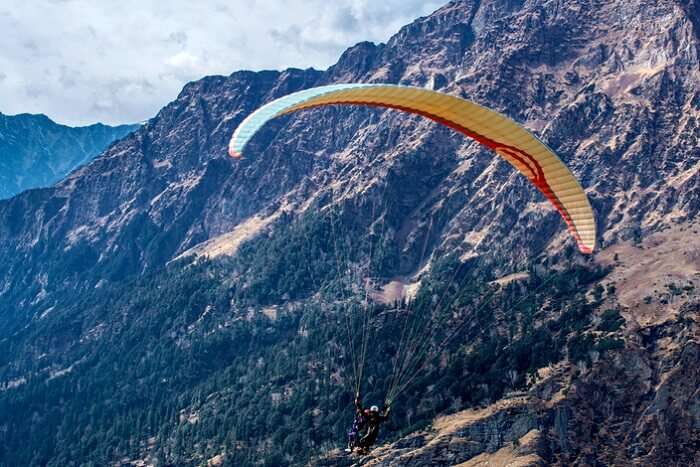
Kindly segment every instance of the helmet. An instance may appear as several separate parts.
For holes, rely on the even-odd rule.
[[[378,406],[374,405],[372,407],[371,405],[370,412],[378,412],[379,410]]]

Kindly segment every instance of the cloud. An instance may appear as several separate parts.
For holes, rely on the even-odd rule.
[[[196,69],[200,67],[201,63],[200,58],[187,51],[181,51],[172,56],[166,60],[166,64],[176,68],[189,68]]]
[[[168,37],[168,41],[170,41],[176,44],[181,46],[185,46],[187,42],[188,37],[186,32],[181,30],[171,33]]]
[[[0,111],[7,114],[26,112],[45,113],[59,122],[73,124],[137,122],[149,118],[176,96],[186,82],[211,74],[229,74],[240,69],[282,69],[290,66],[325,68],[334,63],[345,48],[364,40],[385,41],[403,25],[438,8],[443,1],[387,0],[380,2],[365,0],[292,0],[282,3],[277,0],[236,1],[206,0],[195,2],[188,0],[123,0],[116,2],[103,0],[5,0],[0,11],[0,29],[3,33],[3,50],[0,58]]]
[[[361,26],[359,21],[350,5],[347,5],[336,10],[335,14],[330,26],[346,33],[351,33],[357,31]]]

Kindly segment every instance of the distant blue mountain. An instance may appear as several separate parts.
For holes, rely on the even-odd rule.
[[[121,138],[136,129],[138,125],[107,126],[99,123],[83,127],[70,127],[56,123],[44,115],[22,114],[11,116],[0,113],[0,199],[8,198],[26,189],[49,186],[62,178],[75,168],[91,160],[105,149],[114,141]]]

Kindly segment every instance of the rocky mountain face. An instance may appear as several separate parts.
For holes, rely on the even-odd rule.
[[[309,112],[271,124],[254,142],[254,158],[238,163],[225,158],[225,143],[236,124],[258,105],[283,94],[314,85],[347,81],[390,82],[431,87],[470,98],[503,112],[533,129],[570,164],[589,192],[600,221],[600,245],[637,236],[698,215],[698,37],[691,14],[680,3],[634,2],[498,2],[455,2],[403,29],[385,45],[359,44],[346,52],[328,71],[239,72],[227,77],[209,77],[186,86],[178,97],[140,130],[108,150],[104,155],[48,191],[31,193],[1,205],[0,251],[8,259],[0,273],[4,294],[20,302],[48,294],[65,279],[90,284],[159,266],[198,243],[227,232],[254,215],[266,217],[281,206],[293,211],[326,193],[330,179],[371,188],[385,182],[393,202],[397,247],[406,257],[396,272],[411,274],[418,267],[413,254],[431,216],[439,219],[432,233],[437,252],[456,249],[465,253],[483,251],[522,258],[551,244],[556,248],[567,239],[553,212],[537,208],[544,200],[506,166],[464,139],[432,123],[390,111],[333,109]],[[78,273],[49,270],[66,256],[82,258]],[[118,262],[111,275],[103,270]]]
[[[595,464],[688,465],[698,445],[697,304],[698,263],[695,220],[700,209],[700,34],[697,4],[679,1],[462,0],[453,2],[403,28],[385,44],[361,43],[347,50],[329,70],[243,71],[192,82],[153,119],[51,188],[30,191],[0,203],[0,335],[3,394],[18,400],[57,378],[69,395],[81,365],[103,377],[127,354],[148,367],[136,384],[116,390],[126,408],[130,401],[159,400],[153,394],[128,400],[127,394],[155,372],[156,354],[142,333],[112,361],[104,353],[124,331],[164,323],[157,334],[185,353],[247,321],[261,327],[253,333],[266,351],[309,332],[299,315],[329,275],[321,267],[304,283],[307,262],[289,261],[313,246],[313,229],[295,231],[289,226],[313,213],[341,210],[344,231],[369,239],[381,224],[383,260],[375,269],[378,290],[418,286],[443,257],[486,260],[494,278],[521,270],[572,262],[609,267],[602,297],[589,282],[591,318],[561,338],[569,344],[564,358],[538,365],[524,395],[502,401],[478,400],[486,408],[443,419],[360,462],[369,465],[455,465],[489,455],[531,457],[533,462]],[[535,132],[573,169],[588,192],[598,219],[600,253],[592,258],[579,257],[560,220],[541,195],[507,165],[473,143],[432,122],[391,111],[361,108],[331,108],[305,112],[272,122],[251,141],[248,158],[237,162],[225,156],[228,139],[239,122],[259,105],[287,93],[317,85],[353,81],[399,83],[427,87],[468,98],[509,115]],[[197,294],[195,315],[162,315],[162,311],[125,304],[114,314],[90,298],[117,289],[123,298],[125,283],[155,280],[169,262],[195,255],[230,259],[235,265],[226,282],[236,293],[211,304]],[[141,438],[129,442],[144,460],[186,452],[192,462],[222,462],[236,452],[264,454],[276,442],[264,438],[253,448],[232,436],[225,442],[167,449],[164,439],[179,439],[207,413],[213,421],[235,397],[220,382],[242,380],[214,365],[205,390],[199,386],[174,423],[155,437],[140,420]],[[297,397],[289,384],[301,375],[281,377],[279,368],[269,384],[283,384],[276,401]],[[654,256],[673,233],[677,250]],[[460,402],[442,402],[457,411],[473,403],[466,394]],[[305,423],[319,430],[318,413],[309,408]],[[239,291],[256,290],[255,300],[236,302]],[[617,319],[606,310],[619,312],[625,326],[598,323]],[[552,323],[545,313],[534,324],[538,330]],[[237,264],[238,258],[257,258],[257,266]],[[657,258],[642,271],[635,269],[646,258]],[[250,251],[255,246],[270,251],[268,256]],[[251,358],[246,368],[264,368]],[[293,281],[284,274],[297,267]],[[164,409],[153,418],[172,416]]]
[[[56,186],[41,192],[34,192],[1,205],[0,252],[9,259],[0,272],[4,294],[20,301],[47,295],[70,274],[71,281],[95,283],[157,267],[196,244],[226,232],[255,215],[268,216],[276,209],[296,210],[327,193],[330,179],[374,189],[385,182],[392,204],[397,247],[406,257],[396,272],[411,274],[418,267],[411,253],[424,234],[430,215],[439,219],[432,233],[436,249],[513,255],[515,242],[522,245],[513,256],[521,258],[550,244],[557,248],[567,238],[553,211],[538,209],[543,199],[505,165],[462,138],[430,122],[390,111],[333,109],[309,112],[272,124],[254,141],[251,159],[238,163],[225,158],[225,144],[237,122],[263,102],[309,86],[342,81],[388,82],[429,86],[473,99],[498,110],[534,129],[573,168],[590,194],[599,219],[602,246],[693,218],[698,214],[698,38],[691,15],[675,2],[571,2],[453,2],[435,13],[404,28],[385,45],[359,44],[346,52],[328,71],[238,72],[228,77],[209,77],[187,85],[177,98],[141,129]],[[81,257],[78,274],[50,270],[52,263],[67,257]],[[110,275],[102,270],[118,262],[120,266]],[[44,276],[38,291],[31,285]]]
[[[0,199],[9,198],[22,191],[33,188],[50,186],[64,177],[73,169],[88,162],[101,153],[114,141],[137,129],[138,125],[122,125],[114,127],[101,124],[75,128],[57,124],[44,115],[36,115],[24,114],[12,116],[0,114]]]

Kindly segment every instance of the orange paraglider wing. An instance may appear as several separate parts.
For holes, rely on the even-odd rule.
[[[229,155],[240,159],[246,144],[259,129],[268,121],[279,116],[300,110],[326,105],[343,104],[376,106],[395,109],[424,116],[456,130],[490,148],[510,163],[539,189],[559,212],[565,221],[581,252],[590,253],[595,249],[596,231],[595,219],[589,201],[579,182],[556,154],[530,132],[506,116],[465,99],[421,88],[393,85],[349,83],[312,88],[285,96],[263,106],[247,117],[235,131],[229,145]]]

